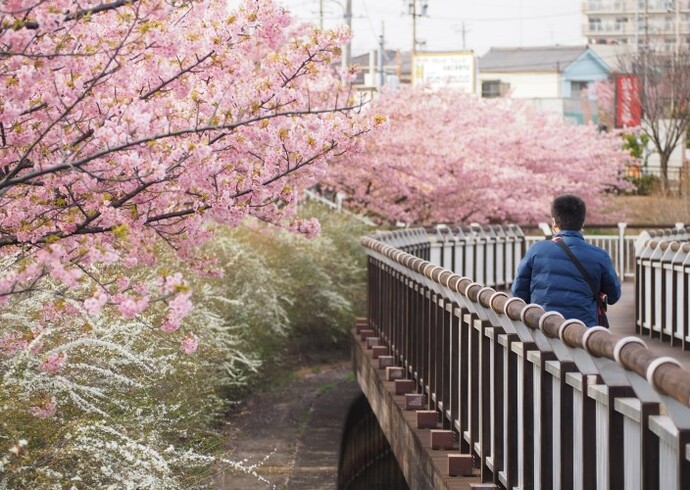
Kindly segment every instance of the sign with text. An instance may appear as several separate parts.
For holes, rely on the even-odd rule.
[[[449,52],[445,53],[420,53],[414,54],[412,64],[412,80],[414,86],[428,86],[435,89],[450,87],[457,88],[471,94],[475,93],[475,56],[473,52]]]
[[[615,126],[618,128],[639,126],[641,121],[642,114],[641,99],[641,86],[639,77],[634,75],[617,75],[615,89]]]

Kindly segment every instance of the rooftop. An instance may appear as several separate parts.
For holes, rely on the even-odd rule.
[[[561,71],[571,64],[587,50],[588,46],[549,46],[546,47],[491,48],[486,54],[479,59],[479,71],[484,72],[539,71]]]

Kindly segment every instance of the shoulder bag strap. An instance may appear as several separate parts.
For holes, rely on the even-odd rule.
[[[594,287],[592,279],[588,272],[585,269],[580,261],[576,257],[561,237],[557,237],[552,240],[563,249],[577,268],[590,287],[592,293],[598,305],[601,302],[597,289]]]

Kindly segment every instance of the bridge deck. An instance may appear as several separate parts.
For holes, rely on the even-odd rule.
[[[635,320],[635,290],[633,281],[623,282],[622,297],[617,304],[609,306],[608,311],[609,320],[611,327],[611,331],[617,334],[635,336],[642,338],[647,344],[650,349],[659,355],[668,356],[675,358],[680,362],[686,370],[690,371],[690,351],[684,351],[678,346],[672,346],[669,341],[664,341],[657,338],[652,338],[648,335],[639,335],[636,333]]]

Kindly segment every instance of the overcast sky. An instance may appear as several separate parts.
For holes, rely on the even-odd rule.
[[[565,45],[583,44],[582,27],[584,20],[582,12],[582,0],[425,0],[417,0],[418,12],[423,2],[428,4],[427,16],[417,18],[417,40],[426,42],[424,49],[434,51],[463,49],[463,24],[465,29],[465,48],[474,50],[478,55],[482,55],[491,47]],[[412,19],[408,12],[408,6],[411,0],[352,0],[353,22],[353,54],[359,54],[376,48],[384,22],[385,48],[410,51],[412,43]],[[345,0],[278,0],[300,19],[319,24],[320,1],[323,1],[324,23],[326,27],[342,22]]]

